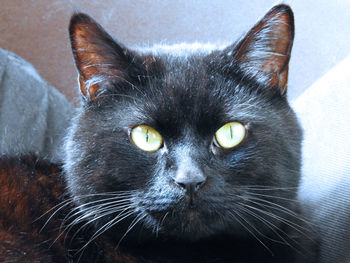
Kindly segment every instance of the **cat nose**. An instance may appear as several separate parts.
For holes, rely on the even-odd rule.
[[[201,173],[195,172],[197,173],[178,173],[174,179],[175,184],[184,189],[188,192],[196,192],[205,184],[207,179],[206,176]]]

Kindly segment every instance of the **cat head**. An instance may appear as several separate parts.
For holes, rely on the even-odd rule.
[[[292,205],[299,179],[301,131],[286,98],[288,67],[294,34],[293,13],[287,5],[280,5],[271,9],[241,40],[223,49],[177,53],[159,50],[131,50],[116,41],[99,25],[86,14],[77,14],[72,17],[69,29],[73,53],[78,73],[79,85],[83,103],[80,111],[73,122],[66,144],[65,175],[69,190],[80,210],[81,218],[100,225],[102,230],[123,234],[140,225],[147,231],[156,232],[161,235],[187,239],[196,239],[222,233],[249,234],[246,228],[257,229],[262,232],[272,230],[265,220],[277,225],[283,221]]]

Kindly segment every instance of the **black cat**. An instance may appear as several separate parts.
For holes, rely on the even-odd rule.
[[[58,213],[47,219],[50,223],[60,217],[66,225],[63,229],[74,248],[74,254],[66,241],[66,253],[71,255],[73,261],[90,262],[214,262],[317,262],[317,246],[311,226],[301,213],[296,196],[300,176],[301,142],[302,134],[294,113],[288,104],[286,94],[288,67],[294,34],[294,24],[292,10],[284,4],[273,8],[238,42],[223,49],[210,51],[201,49],[179,53],[166,52],[162,49],[150,51],[130,50],[114,40],[93,20],[85,14],[73,15],[69,29],[73,53],[78,71],[83,104],[72,125],[66,140],[64,171],[65,183],[71,198],[54,209]]]

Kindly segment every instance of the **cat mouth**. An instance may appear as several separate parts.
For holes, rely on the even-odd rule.
[[[158,228],[163,230],[162,232],[172,235],[179,236],[178,237],[184,234],[189,236],[193,234],[194,236],[198,232],[202,232],[198,229],[210,227],[213,222],[212,222],[215,218],[210,211],[206,209],[204,205],[197,199],[186,198],[186,200],[182,200],[176,204],[172,204],[171,206],[166,209],[158,210],[149,209],[147,212],[153,220],[153,224],[157,226]],[[207,223],[210,221],[211,223]]]
[[[187,211],[186,216],[186,217],[189,222],[193,222],[197,221],[200,217],[200,215],[198,211],[194,209],[189,209],[189,211]]]
[[[213,193],[206,191],[200,191],[198,192],[192,192],[192,194],[184,192],[175,194],[171,194],[155,195],[154,192],[148,194],[144,196],[139,208],[143,211],[141,212],[147,215],[144,226],[151,231],[155,228],[158,235],[163,235],[167,237],[174,237],[177,239],[187,238],[185,239],[196,239],[209,236],[209,235],[214,234],[221,229],[224,224],[220,215],[224,214],[223,209],[228,208],[227,202],[222,202],[222,195],[218,193]]]

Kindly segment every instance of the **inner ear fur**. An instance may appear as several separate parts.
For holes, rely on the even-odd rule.
[[[268,86],[277,87],[282,94],[286,92],[288,77],[288,65],[290,58],[294,36],[294,19],[292,11],[288,5],[278,5],[271,9],[246,35],[238,44],[235,48],[235,57],[238,63],[245,74],[251,75],[259,81],[267,82]]]
[[[70,38],[72,50],[75,62],[79,75],[78,79],[81,93],[84,97],[94,100],[110,86],[120,83],[126,83],[131,84],[138,76],[147,74],[147,67],[153,60],[145,56],[140,56],[135,52],[128,49],[116,41],[96,22],[86,14],[79,13],[72,16],[69,27]]]

